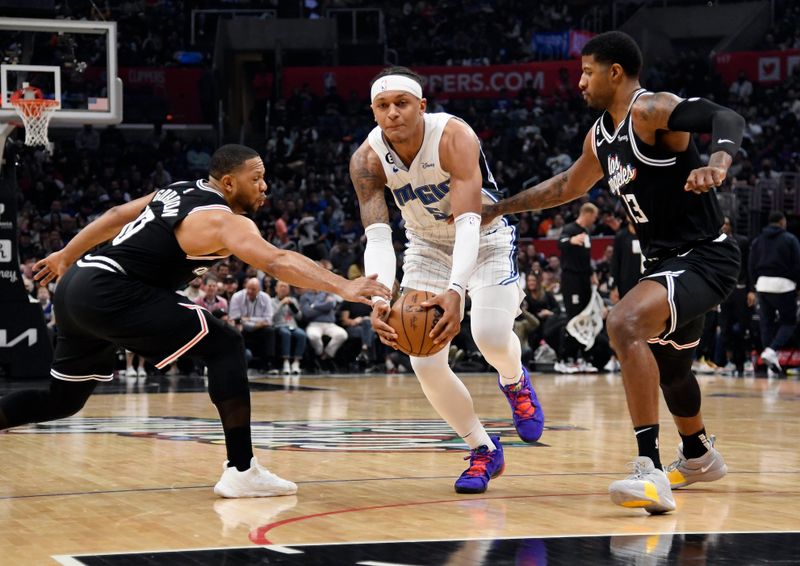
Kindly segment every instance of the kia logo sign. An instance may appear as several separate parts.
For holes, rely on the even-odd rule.
[[[28,344],[28,348],[36,344],[38,340],[38,332],[36,328],[29,328],[21,333],[11,341],[8,341],[8,333],[6,329],[0,329],[0,348],[12,348],[27,338]]]

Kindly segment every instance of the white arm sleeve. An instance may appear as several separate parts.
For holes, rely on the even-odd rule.
[[[461,297],[463,309],[464,297],[468,282],[476,266],[479,248],[481,216],[477,213],[470,212],[462,214],[455,219],[455,239],[450,282],[448,288],[457,291]]]
[[[391,227],[386,223],[375,223],[368,226],[365,230],[367,242],[364,254],[364,261],[365,275],[378,274],[377,280],[391,290],[394,285],[397,261],[392,242]],[[372,297],[373,304],[379,300],[386,301],[381,297]]]

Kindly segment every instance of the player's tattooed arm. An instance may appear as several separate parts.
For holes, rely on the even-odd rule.
[[[603,172],[599,162],[594,153],[590,131],[585,138],[582,154],[569,169],[537,185],[499,202],[489,205],[484,205],[482,213],[482,223],[487,224],[497,216],[525,211],[549,208],[569,202],[581,196],[591,189],[603,176]]]
[[[350,176],[358,199],[362,224],[365,228],[376,223],[389,223],[389,215],[385,197],[385,189],[386,179],[383,167],[378,156],[365,141],[353,155],[350,161]]]
[[[658,130],[669,130],[668,124],[670,115],[677,106],[683,99],[674,94],[667,92],[658,92],[651,94],[645,94],[639,97],[631,110],[637,132],[644,131],[654,132]]]

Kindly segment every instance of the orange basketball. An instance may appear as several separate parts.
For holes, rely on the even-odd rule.
[[[412,356],[423,357],[433,355],[442,349],[447,343],[435,345],[429,334],[444,312],[439,307],[423,308],[420,304],[436,295],[426,291],[410,291],[398,299],[393,305],[387,322],[398,334],[398,349],[404,353]]]

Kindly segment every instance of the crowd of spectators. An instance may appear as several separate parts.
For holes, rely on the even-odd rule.
[[[348,159],[374,125],[364,93],[350,92],[345,98],[333,90],[321,98],[302,88],[285,99],[273,100],[265,146],[260,147],[267,168],[270,201],[254,218],[266,239],[279,247],[297,250],[349,278],[361,275],[364,237],[348,172]],[[112,206],[140,196],[172,181],[205,176],[213,147],[206,139],[181,137],[156,125],[148,136],[134,140],[120,128],[86,126],[69,139],[58,140],[54,155],[38,152],[21,154],[19,173],[19,249],[29,286],[32,261],[60,248],[86,224]],[[477,132],[501,192],[508,195],[568,168],[581,150],[583,137],[595,118],[566,77],[554,96],[541,96],[531,85],[497,99],[449,100],[429,92],[429,111],[447,111],[463,117]],[[735,109],[747,118],[746,139],[730,173],[734,183],[750,184],[786,173],[800,173],[800,67],[788,80],[766,88],[743,77],[727,87],[714,74],[706,55],[690,50],[669,61],[659,61],[646,70],[642,83],[651,90],[669,90],[681,96],[705,96]],[[289,349],[284,347],[286,332],[267,331],[273,338],[250,342],[255,360],[271,359],[269,369],[292,369],[296,362],[314,357],[313,366],[332,366],[347,357],[339,353],[344,343],[354,344],[360,367],[372,367],[379,358],[375,341],[358,306],[339,304],[287,288],[233,258],[208,276],[213,281],[193,281],[186,293],[246,328],[229,303],[214,302],[215,296],[229,301],[255,277],[259,287],[272,300],[281,295],[281,324],[273,318],[268,326],[289,328]],[[543,257],[536,252],[535,238],[557,238],[563,225],[573,220],[582,200],[570,205],[519,215],[518,236],[535,242],[518,248],[521,270],[528,277],[529,309],[538,308],[540,322],[554,312],[549,298],[540,292],[557,292],[560,274],[557,256]],[[498,23],[506,32],[523,27],[552,25],[552,18],[569,20],[571,8],[520,10],[516,0],[468,3],[462,15],[473,24],[490,28],[469,35],[471,47],[482,34],[495,39],[491,26]],[[179,2],[150,2],[141,15],[141,3],[131,2],[109,8],[122,28],[156,32],[161,24],[148,25],[155,5],[161,20],[185,7]],[[448,4],[419,2],[387,6],[393,29],[406,29],[406,24],[429,28],[424,21],[438,21],[437,10],[445,10]],[[601,209],[594,235],[614,235],[624,223],[620,207],[600,185],[586,197]],[[399,212],[390,201],[390,212],[399,267],[405,243]],[[709,136],[697,137],[701,152],[707,152]],[[455,47],[444,43],[439,47],[459,59]],[[163,56],[176,45],[161,40]],[[515,44],[502,34],[497,41],[507,47]],[[306,325],[304,340],[300,346],[299,331]],[[293,299],[298,312],[287,312]],[[425,49],[438,45],[426,38]],[[600,284],[606,277],[600,264]],[[119,10],[131,15],[122,19]]]

